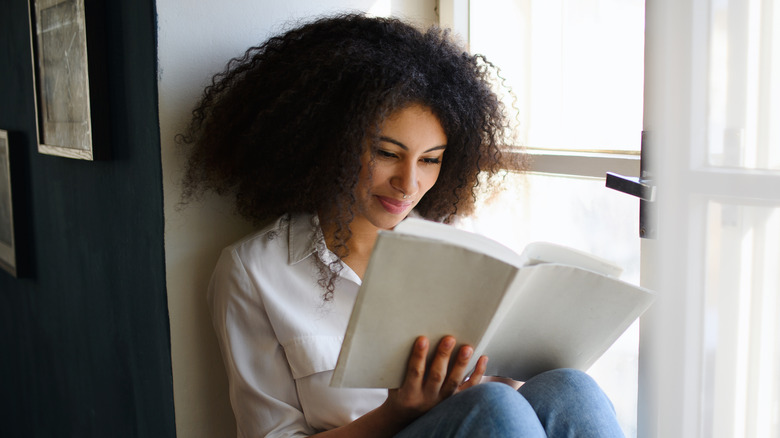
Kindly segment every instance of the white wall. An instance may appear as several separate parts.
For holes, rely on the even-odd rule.
[[[235,436],[235,425],[227,394],[227,381],[205,301],[205,292],[211,271],[221,248],[250,231],[249,225],[233,216],[231,207],[226,201],[212,197],[178,210],[182,158],[173,139],[186,125],[190,112],[212,75],[221,70],[227,61],[281,29],[287,21],[328,13],[360,10],[379,15],[396,15],[425,25],[436,23],[435,0],[288,0],[284,2],[273,0],[202,0],[197,2],[180,0],[157,0],[158,26],[158,74],[160,127],[166,220],[165,237],[166,266],[177,432],[178,436],[186,438]]]

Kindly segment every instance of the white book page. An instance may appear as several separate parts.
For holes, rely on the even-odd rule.
[[[583,369],[590,366],[651,303],[654,297],[650,292],[614,278],[621,268],[589,254],[552,244],[536,243],[529,246],[521,257],[508,248],[486,237],[445,225],[417,219],[407,219],[390,232],[380,233],[352,314],[331,386],[340,387],[398,387],[402,382],[414,339],[423,334],[430,339],[432,352],[437,342],[445,335],[455,336],[459,343],[472,345],[476,348],[470,366],[474,365],[480,354],[488,354],[490,373],[521,380],[551,368],[568,367]],[[585,269],[557,264],[556,259],[579,265]],[[509,284],[519,291],[506,293]]]
[[[399,233],[448,242],[452,242],[458,245],[493,257],[518,267],[523,264],[519,254],[502,244],[488,237],[451,226],[417,218],[407,218],[395,227],[394,231],[383,231],[379,233]]]
[[[394,230],[384,232],[393,232],[450,242],[469,249],[489,255],[516,266],[534,265],[544,263],[552,263],[569,264],[618,278],[622,272],[622,268],[612,262],[594,255],[568,247],[548,242],[533,242],[527,245],[521,254],[488,237],[439,223],[415,218],[408,218],[400,223]]]
[[[379,236],[351,317],[340,356],[330,386],[343,387],[398,387],[402,382],[414,340],[421,335],[427,336],[431,344],[431,355],[439,340],[446,335],[453,335],[460,344],[477,345],[499,306],[505,291],[517,272],[517,268],[493,258],[440,242],[396,233],[384,233]]]
[[[488,373],[523,381],[543,371],[558,368],[573,368],[585,370],[612,345],[617,338],[648,308],[654,299],[652,292],[613,278],[569,266],[554,264],[544,264],[522,269],[519,280],[521,291],[516,297],[500,326],[490,340],[485,352],[489,356]]]
[[[612,262],[594,255],[568,247],[548,242],[534,242],[527,245],[524,249],[521,255],[523,265],[528,266],[544,263],[555,263],[575,266],[613,277],[619,277],[624,269]]]

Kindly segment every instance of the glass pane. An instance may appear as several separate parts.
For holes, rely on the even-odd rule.
[[[706,402],[704,436],[719,437],[780,437],[780,297],[777,293],[780,289],[780,208],[710,202],[708,210],[707,267],[706,286],[704,359]]]
[[[529,242],[543,240],[566,245],[592,253],[615,262],[624,268],[622,279],[639,285],[640,240],[638,236],[638,201],[634,198],[605,188],[603,179],[575,178],[536,174],[517,174],[511,173],[501,183],[499,192],[481,201],[475,218],[462,221],[457,225],[489,236],[520,252]],[[615,405],[622,426],[627,436],[636,436],[637,376],[638,325],[635,323],[589,371],[607,393]]]
[[[711,0],[710,30],[708,127],[709,139],[708,161],[711,165],[743,168],[780,170],[780,126],[777,122],[780,118],[780,25],[780,7],[777,3],[757,0],[741,1]]]
[[[640,146],[642,121],[644,30],[644,0],[481,0],[470,2],[469,40],[472,52],[484,54],[500,68],[517,100],[507,99],[505,104],[518,110],[521,128],[520,143],[535,148],[638,151]]]

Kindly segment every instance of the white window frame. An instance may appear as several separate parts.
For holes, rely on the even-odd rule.
[[[606,172],[612,172],[631,177],[640,177],[640,157],[638,153],[629,153],[622,151],[584,151],[528,148],[524,151],[530,158],[528,171],[538,173],[565,175],[596,178],[605,178]],[[439,17],[439,23],[441,27],[451,29],[465,41],[469,41],[469,0],[437,0],[436,6]]]

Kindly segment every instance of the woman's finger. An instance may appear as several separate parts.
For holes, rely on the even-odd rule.
[[[444,398],[448,397],[455,393],[463,382],[467,374],[467,367],[473,353],[473,348],[467,345],[461,347],[458,352],[454,362],[440,390],[440,395]]]
[[[454,337],[450,336],[445,336],[439,343],[434,356],[430,364],[424,386],[424,390],[429,394],[437,394],[448,374],[450,358],[456,342]]]
[[[474,370],[466,381],[460,386],[458,390],[461,391],[476,385],[480,383],[485,373],[488,360],[488,356],[481,356],[477,362]]]
[[[407,369],[403,384],[404,386],[413,385],[413,387],[421,387],[425,374],[426,361],[428,352],[429,345],[428,338],[421,336],[415,340],[410,358],[407,365]]]

